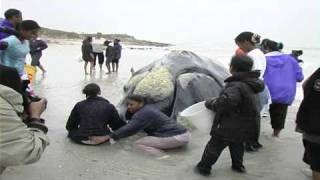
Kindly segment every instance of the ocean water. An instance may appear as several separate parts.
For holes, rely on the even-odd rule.
[[[223,44],[203,43],[196,43],[192,44],[178,44],[177,46],[171,47],[173,48],[183,50],[190,50],[196,53],[201,55],[206,56],[214,60],[216,60],[220,62],[225,66],[227,67],[229,63],[231,58],[234,54],[234,53],[237,48],[237,46],[233,44]],[[289,53],[293,50],[303,50],[303,54],[299,58],[305,61],[304,62],[304,63],[299,64],[301,65],[306,76],[308,76],[314,71],[318,68],[320,67],[320,48],[293,47],[285,47],[283,51],[285,53]]]

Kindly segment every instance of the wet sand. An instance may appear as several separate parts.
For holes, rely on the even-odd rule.
[[[42,61],[48,71],[46,76],[42,78],[40,70],[34,85],[35,91],[41,96],[45,97],[49,100],[48,108],[44,114],[48,126],[51,143],[47,148],[41,159],[37,163],[26,166],[9,167],[2,175],[2,180],[22,180],[26,179],[37,180],[76,180],[128,179],[140,180],[151,179],[208,179],[193,173],[193,166],[199,161],[206,143],[209,139],[209,135],[198,130],[192,131],[192,140],[187,147],[168,152],[171,158],[160,160],[138,153],[132,149],[132,143],[138,136],[127,138],[112,145],[108,143],[98,146],[85,146],[72,143],[66,136],[65,123],[74,104],[85,97],[80,93],[84,85],[90,82],[97,82],[102,88],[102,95],[115,104],[121,99],[123,86],[130,76],[130,68],[138,69],[169,52],[157,49],[147,50],[136,50],[124,49],[121,61],[119,73],[108,75],[99,72],[98,67],[94,76],[85,76],[83,70],[83,63],[78,62],[80,46],[75,45],[50,45],[50,47],[44,54]],[[310,178],[302,171],[306,167],[302,161],[303,148],[300,134],[294,132],[294,121],[299,102],[297,100],[294,105],[290,107],[286,123],[286,127],[279,141],[269,137],[271,133],[269,118],[262,119],[261,143],[265,146],[257,153],[246,153],[244,162],[248,172],[247,174],[238,174],[230,170],[231,161],[227,148],[213,169],[211,178],[223,180],[251,180],[255,179],[270,180],[286,179],[299,180],[306,180]]]

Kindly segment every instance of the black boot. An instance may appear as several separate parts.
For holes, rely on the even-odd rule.
[[[252,142],[252,146],[256,149],[259,149],[263,147],[263,145],[261,145],[258,141],[253,143]]]
[[[199,165],[201,163],[197,163],[199,164],[194,168],[194,171],[199,174],[205,176],[210,176],[211,172],[211,169],[202,167]]]
[[[247,142],[246,144],[245,142],[245,150],[249,152],[253,152],[258,150],[252,145],[252,144]]]
[[[246,173],[246,170],[244,166],[232,166],[232,170],[239,173]]]

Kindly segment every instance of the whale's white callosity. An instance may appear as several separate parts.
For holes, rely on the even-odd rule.
[[[189,51],[172,51],[161,59],[157,60],[141,69],[133,73],[132,77],[124,87],[124,92],[125,94],[123,100],[119,103],[120,113],[123,118],[126,110],[126,105],[127,97],[133,94],[142,95],[147,99],[147,103],[155,104],[159,109],[171,117],[176,118],[179,112],[180,112],[189,106],[206,99],[218,96],[224,84],[223,80],[229,75],[227,70],[214,61],[207,58],[203,58]]]
[[[153,71],[149,73],[137,84],[133,94],[141,95],[150,99],[154,102],[157,102],[162,100],[169,96],[174,92],[174,87],[173,80],[172,76],[169,71],[166,67],[160,67],[160,68]]]

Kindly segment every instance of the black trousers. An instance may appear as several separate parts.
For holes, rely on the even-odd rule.
[[[211,138],[207,144],[201,159],[197,166],[203,169],[211,170],[211,166],[215,164],[224,149],[228,146],[229,148],[230,153],[232,161],[232,166],[237,167],[243,167],[243,163],[244,149],[243,143],[236,143],[230,142],[213,137],[211,137]]]
[[[104,54],[102,53],[93,53],[94,55],[94,67],[96,64],[96,60],[98,56],[98,62],[99,64],[103,64],[104,60]]]
[[[272,103],[269,110],[270,114],[272,128],[275,129],[280,130],[284,128],[286,116],[287,114],[288,105],[287,104],[273,103]]]
[[[320,144],[318,144],[311,142],[307,140],[303,140],[303,144],[305,149],[303,160],[305,163],[309,164],[311,169],[314,171],[320,172]]]

